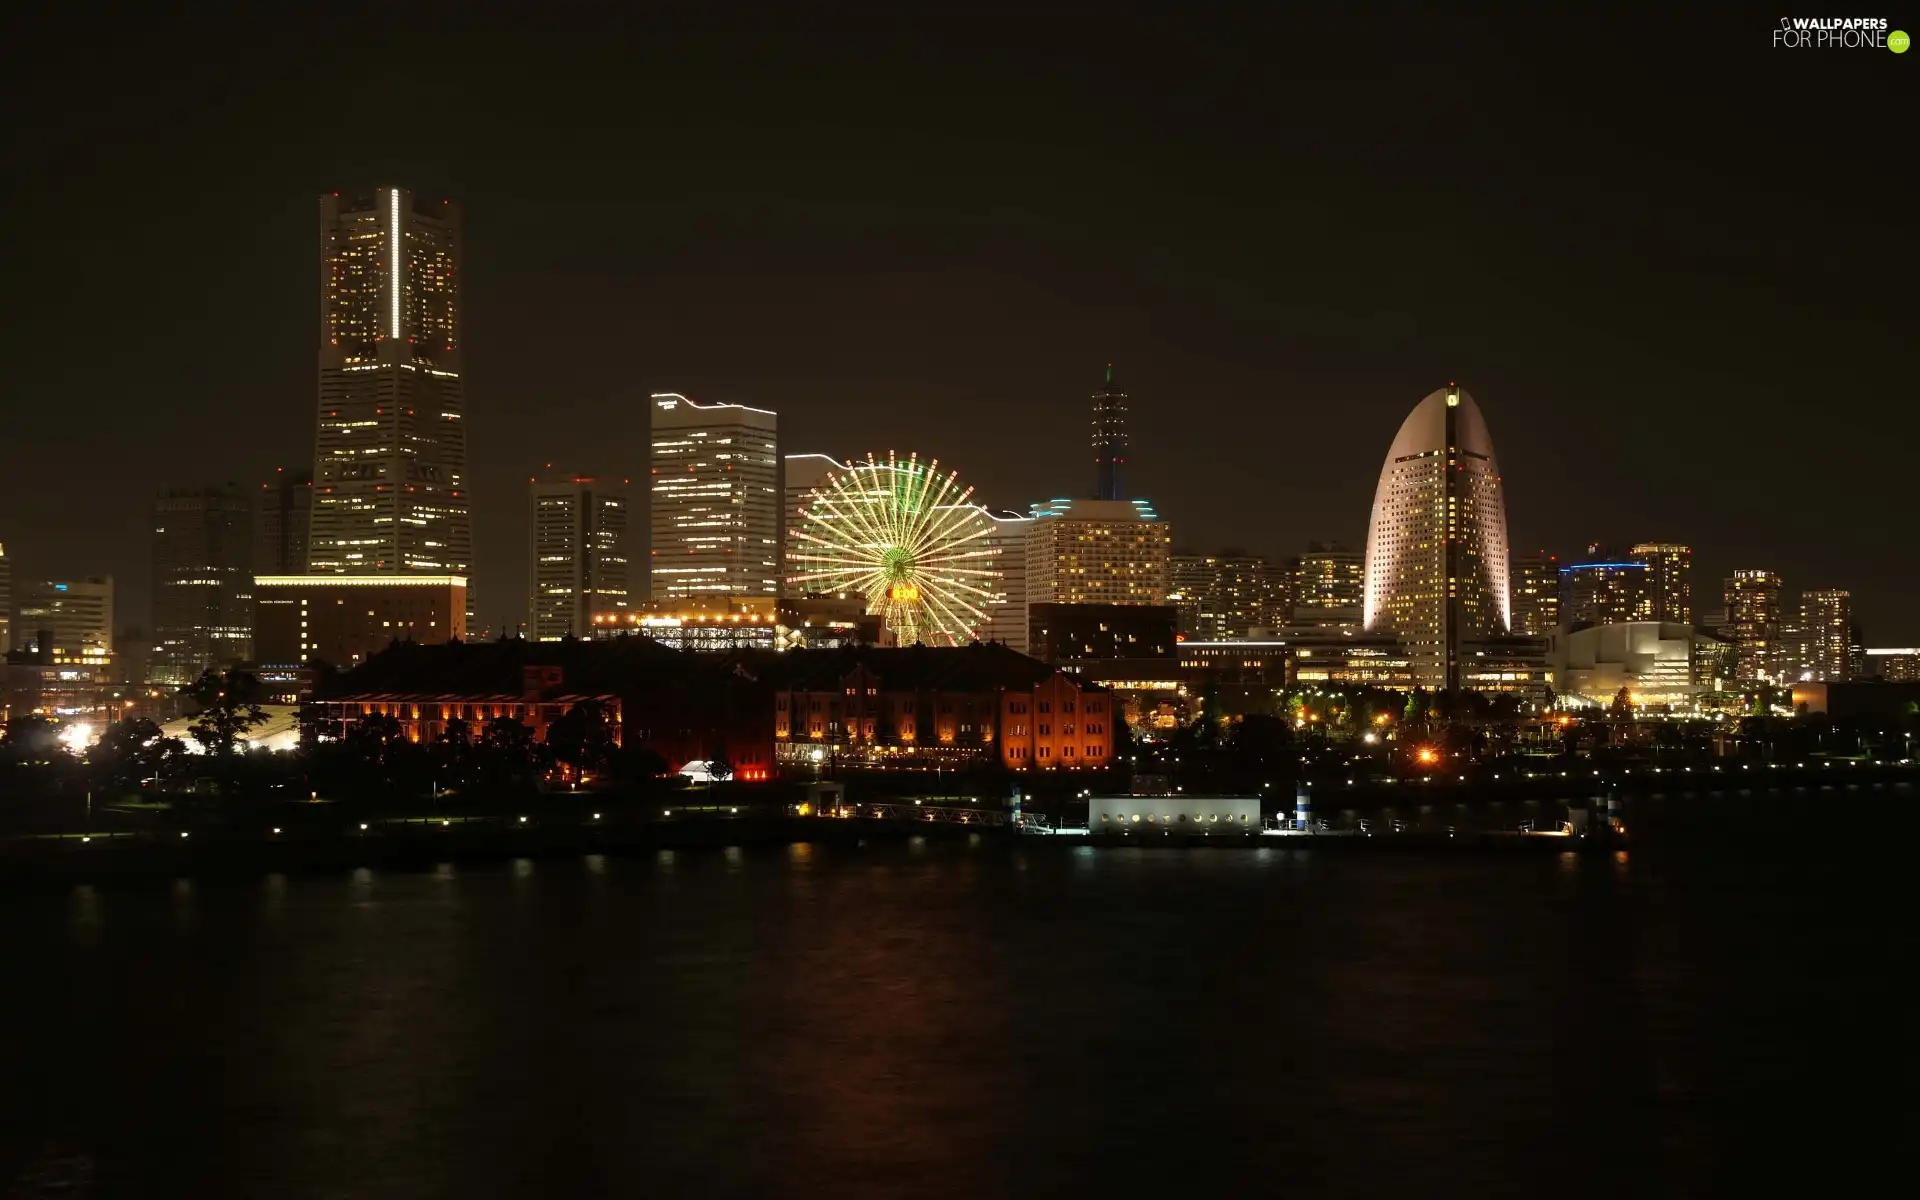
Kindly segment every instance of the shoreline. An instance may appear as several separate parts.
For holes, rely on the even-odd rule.
[[[247,879],[276,874],[320,874],[363,869],[427,871],[439,865],[602,855],[629,857],[672,851],[766,850],[803,844],[856,850],[935,842],[1066,852],[1087,848],[1271,849],[1328,853],[1512,854],[1519,853],[1605,853],[1640,845],[1745,844],[1754,838],[1804,840],[1808,831],[1770,825],[1768,809],[1829,792],[1828,803],[1885,804],[1911,795],[1910,781],[1859,781],[1854,785],[1787,785],[1623,794],[1629,837],[1595,828],[1588,834],[1519,833],[1515,819],[1530,811],[1557,819],[1561,811],[1605,804],[1599,796],[1406,805],[1415,828],[1285,835],[1075,834],[1036,835],[996,824],[787,815],[767,812],[685,814],[667,819],[609,808],[604,821],[581,813],[446,818],[368,817],[368,829],[155,830],[22,836],[0,841],[0,894],[102,882],[163,878]],[[1462,812],[1475,820],[1450,829],[1445,817]]]

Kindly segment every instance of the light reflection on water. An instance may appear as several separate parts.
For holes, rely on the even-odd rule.
[[[0,1029],[35,1031],[0,1048],[0,1164],[33,1156],[87,1163],[98,1194],[940,1196],[1129,1194],[1148,1173],[1173,1170],[1187,1194],[1316,1194],[1409,1195],[1444,1177],[1450,1192],[1641,1194],[1650,1179],[1676,1194],[1707,1192],[1728,1160],[1766,1145],[1790,1155],[1813,1093],[1844,1109],[1846,1071],[1874,1036],[1856,1016],[1903,946],[1869,901],[1884,882],[1852,860],[1673,858],[1641,845],[1617,854],[1445,855],[982,845],[934,841],[685,851],[611,860],[599,855],[174,887],[173,905],[141,886],[0,897],[9,979],[0,992]],[[1583,1143],[1606,1147],[1567,1175],[1570,1120]]]

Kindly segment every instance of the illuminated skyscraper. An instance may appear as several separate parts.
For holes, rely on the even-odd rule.
[[[1364,625],[1367,631],[1393,633],[1409,652],[1415,681],[1428,688],[1460,686],[1462,643],[1509,633],[1509,554],[1501,481],[1490,437],[1477,404],[1468,393],[1452,384],[1425,397],[1401,424],[1383,465],[1370,518],[1365,563]]]
[[[1646,562],[1618,552],[1600,543],[1588,544],[1584,558],[1561,568],[1561,619],[1568,628],[1654,620],[1655,603],[1650,582],[1651,570]]]
[[[531,572],[528,638],[537,641],[557,641],[568,637],[585,638],[592,634],[595,616],[622,613],[633,605],[629,590],[630,552],[628,538],[631,507],[629,493],[623,481],[601,481],[587,476],[551,475],[530,481]]]
[[[1347,548],[1339,542],[1327,543],[1312,542],[1295,566],[1291,602],[1291,625],[1310,627],[1358,626],[1363,618],[1365,587],[1365,563],[1362,554]]]
[[[222,670],[252,658],[253,604],[253,497],[237,483],[218,486],[167,489],[159,494],[154,503],[152,624],[153,641],[148,682],[177,686],[192,682],[209,668]]]
[[[311,471],[288,472],[277,467],[273,479],[262,484],[255,496],[253,570],[259,574],[285,575],[303,573],[307,570],[312,491]]]
[[[14,628],[15,649],[31,645],[37,651],[54,653],[62,661],[109,665],[113,651],[114,585],[111,575],[79,579],[41,582],[20,587],[16,598]],[[42,644],[40,633],[50,634],[51,645]]]
[[[1843,589],[1804,590],[1801,594],[1798,625],[1801,648],[1799,678],[1827,682],[1843,681],[1852,677],[1850,646],[1850,593]]]
[[[11,633],[12,603],[12,566],[7,556],[4,543],[0,543],[0,655],[12,648]]]
[[[1669,543],[1640,543],[1633,546],[1630,557],[1647,565],[1646,589],[1651,603],[1651,620],[1691,624],[1693,620],[1693,607],[1691,591],[1691,547]]]
[[[1096,485],[1094,496],[1096,500],[1119,501],[1124,500],[1122,475],[1129,447],[1127,416],[1128,396],[1114,386],[1112,364],[1108,363],[1103,387],[1092,396],[1093,413],[1091,442],[1096,466]]]
[[[834,474],[848,472],[848,465],[825,453],[787,454],[781,458],[781,502],[778,522],[781,566],[779,575],[781,594],[795,596],[807,594],[807,585],[791,583],[791,577],[801,571],[788,561],[797,541],[791,533],[803,519],[803,514],[815,489],[826,487]]]
[[[1273,625],[1275,612],[1285,607],[1285,598],[1274,595],[1280,578],[1266,559],[1236,549],[1212,555],[1175,554],[1171,557],[1169,602],[1178,612],[1178,632],[1190,638],[1210,641],[1245,638],[1254,627]]]
[[[1737,570],[1724,582],[1725,623],[1721,633],[1734,644],[1734,683],[1748,683],[1774,679],[1779,669],[1781,616],[1781,578],[1777,572],[1766,570]]]
[[[451,202],[418,200],[404,188],[382,188],[360,196],[325,195],[320,198],[319,398],[308,569],[316,573],[468,575],[472,537],[467,489],[460,299],[462,259],[460,212]]]
[[[778,595],[780,590],[780,467],[776,412],[734,404],[699,404],[676,392],[652,395],[650,595],[655,601],[717,595]]]
[[[1531,637],[1547,637],[1557,630],[1560,617],[1560,567],[1557,557],[1544,551],[1513,554],[1510,584],[1510,605],[1512,632],[1517,635]]]
[[[987,614],[987,622],[978,630],[977,639],[983,642],[999,642],[1022,653],[1028,653],[1030,644],[1027,545],[1034,518],[982,509],[993,524],[993,531],[983,540],[996,551],[989,565],[997,575],[993,597],[982,605]]]
[[[1170,588],[1171,531],[1146,501],[1061,500],[1031,506],[1034,520],[1027,534],[1027,594],[1029,604],[1163,604]]]

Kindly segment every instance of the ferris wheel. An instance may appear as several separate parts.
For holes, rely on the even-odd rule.
[[[791,533],[797,544],[787,557],[800,569],[788,582],[808,591],[864,594],[868,613],[881,616],[899,644],[959,645],[971,641],[988,617],[983,607],[994,599],[999,572],[992,568],[997,549],[986,541],[996,527],[979,506],[970,503],[971,488],[961,488],[956,471],[941,475],[936,459],[922,464],[915,453],[900,461],[891,451],[883,462],[872,456],[835,473],[812,492],[799,511],[800,523]]]

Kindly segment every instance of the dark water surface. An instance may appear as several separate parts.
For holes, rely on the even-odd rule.
[[[1910,1136],[1914,1023],[1893,989],[1914,948],[1897,846],[1600,856],[1031,848],[913,843],[444,866],[434,871],[110,887],[0,897],[0,1161],[4,1195],[257,1197],[1247,1195],[1704,1195],[1816,1171],[1836,1194],[1850,1194]]]

